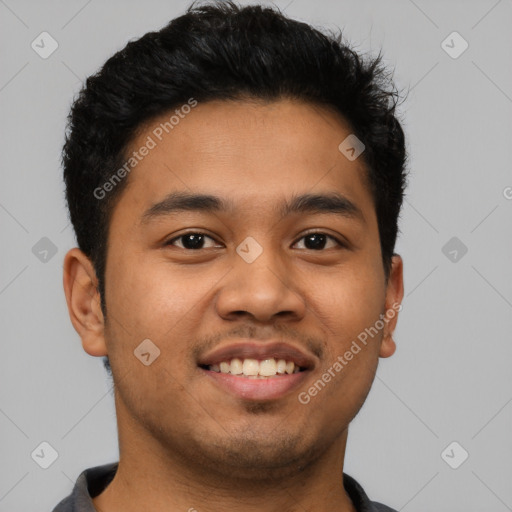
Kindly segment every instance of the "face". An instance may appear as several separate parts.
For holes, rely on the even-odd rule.
[[[105,280],[107,317],[93,333],[82,328],[84,348],[93,355],[108,354],[114,375],[120,439],[151,439],[164,453],[223,471],[277,470],[313,460],[339,439],[365,400],[380,357],[390,356],[395,348],[391,333],[396,321],[396,305],[403,295],[401,258],[395,256],[391,274],[386,282],[382,261],[376,215],[361,157],[351,162],[337,148],[351,132],[344,120],[319,107],[287,99],[269,104],[242,102],[211,102],[198,105],[159,140],[152,131],[171,116],[167,114],[145,126],[131,145],[135,151],[152,138],[156,144],[133,169],[111,219]],[[261,378],[217,372],[224,371],[278,374]],[[386,310],[393,310],[391,316],[381,321]],[[192,200],[194,194],[214,197]]]

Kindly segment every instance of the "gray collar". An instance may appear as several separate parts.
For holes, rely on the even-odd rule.
[[[93,505],[92,499],[100,494],[108,485],[114,477],[119,463],[115,462],[87,469],[82,472],[78,478],[71,494],[63,500],[54,508],[53,512],[97,512]],[[358,512],[397,512],[386,506],[376,502],[371,502],[363,489],[357,481],[345,473],[343,473],[343,484],[355,507]]]

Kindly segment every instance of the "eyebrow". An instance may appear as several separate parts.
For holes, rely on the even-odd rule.
[[[307,194],[296,195],[280,204],[277,209],[277,213],[280,219],[296,213],[313,214],[333,214],[347,218],[358,220],[364,223],[365,219],[361,209],[353,202],[339,193],[315,194],[305,193]],[[190,211],[210,213],[219,212],[235,213],[234,203],[230,200],[213,195],[205,194],[197,194],[185,192],[172,192],[161,201],[153,205],[142,214],[140,223],[145,224],[151,221],[177,212]]]

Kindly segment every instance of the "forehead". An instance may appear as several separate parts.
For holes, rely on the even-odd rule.
[[[293,100],[280,100],[272,103],[257,101],[215,101],[204,103],[183,110],[179,107],[154,119],[140,127],[130,147],[127,158],[135,151],[139,153],[138,160],[127,176],[129,187],[123,192],[117,210],[129,204],[131,213],[140,215],[171,192],[194,192],[226,197],[238,209],[254,207],[254,199],[262,209],[268,204],[275,210],[274,198],[328,190],[339,192],[352,201],[360,203],[361,209],[372,207],[363,158],[350,161],[337,148],[351,133],[350,126],[342,117],[323,107]],[[144,146],[152,149],[143,151]]]

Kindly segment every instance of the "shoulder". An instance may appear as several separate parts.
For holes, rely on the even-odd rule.
[[[71,495],[61,500],[57,505],[52,511],[53,512],[70,512],[74,509],[73,508],[72,496]]]
[[[373,509],[374,512],[397,512],[396,510],[389,507],[383,504],[376,502],[371,502]]]
[[[397,511],[381,503],[370,500],[363,488],[354,478],[343,472],[343,482],[345,489],[358,512],[397,512]]]
[[[111,481],[116,474],[118,463],[116,462],[86,469],[79,475],[74,486],[71,494],[58,503],[52,512],[96,512],[91,499],[101,493]]]

